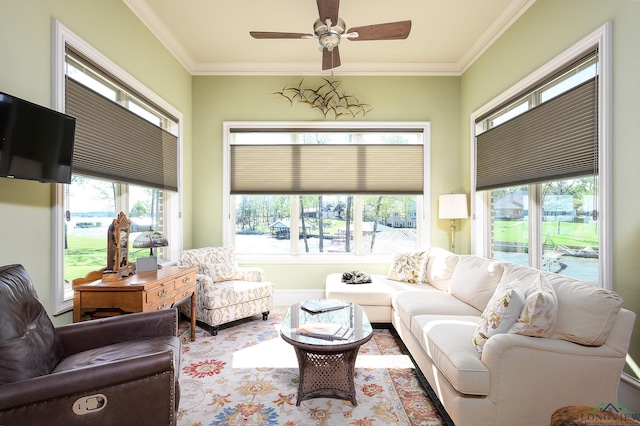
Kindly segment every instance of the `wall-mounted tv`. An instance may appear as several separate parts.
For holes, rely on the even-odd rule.
[[[5,93],[0,92],[0,177],[36,180],[42,182],[49,182],[70,183],[71,177],[76,118],[38,105]]]

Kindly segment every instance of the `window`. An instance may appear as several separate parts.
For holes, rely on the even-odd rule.
[[[323,123],[322,128],[316,123],[225,123],[225,191],[228,196],[224,217],[229,219],[225,222],[224,244],[233,244],[239,256],[263,255],[296,256],[345,257],[387,254],[397,250],[411,250],[426,244],[426,227],[428,211],[424,206],[428,185],[429,124],[421,123]]]
[[[107,260],[107,229],[120,211],[125,212],[132,223],[130,245],[141,232],[152,229],[160,231],[167,236],[170,246],[154,251],[160,262],[175,260],[182,247],[182,234],[178,177],[180,114],[165,102],[56,21],[56,66],[54,70],[54,83],[58,108],[77,117],[76,134],[72,182],[68,185],[57,185],[55,192],[54,227],[57,231],[54,240],[54,266],[53,309],[56,314],[72,308],[71,280],[105,267]],[[137,257],[150,255],[148,249],[135,249],[129,247],[129,260],[134,262]]]
[[[608,55],[604,42],[609,30],[604,26],[586,39],[498,98],[505,101],[495,101],[474,115],[475,189],[474,204],[475,220],[473,232],[474,253],[561,274],[609,288],[611,284],[608,231],[610,221],[608,184],[609,162],[608,108],[607,95],[609,90]]]

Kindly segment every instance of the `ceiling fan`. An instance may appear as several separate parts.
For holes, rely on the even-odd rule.
[[[257,39],[302,39],[317,38],[323,52],[322,65],[323,70],[332,69],[341,65],[338,45],[343,37],[353,41],[364,40],[385,40],[406,39],[411,29],[411,21],[409,20],[356,27],[351,28],[345,33],[346,26],[344,21],[338,17],[339,0],[317,0],[319,17],[314,24],[314,34],[304,33],[276,32],[265,32],[251,31],[250,35]]]

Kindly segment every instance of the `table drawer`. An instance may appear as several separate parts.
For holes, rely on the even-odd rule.
[[[178,277],[175,281],[175,286],[176,292],[180,292],[186,289],[194,289],[196,282],[196,273],[192,273],[184,276]]]
[[[171,280],[164,283],[158,286],[154,286],[151,290],[150,288],[146,293],[146,304],[149,306],[160,305],[164,303],[169,303],[169,306],[173,301],[175,293],[175,281]]]
[[[192,293],[196,291],[196,275],[197,274],[193,273],[177,278],[175,282],[175,292],[174,303],[181,301],[187,297],[191,296]]]

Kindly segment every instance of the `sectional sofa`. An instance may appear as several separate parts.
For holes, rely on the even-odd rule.
[[[405,253],[396,256],[387,276],[373,275],[371,284],[348,284],[341,281],[342,274],[330,274],[326,280],[325,297],[355,302],[363,306],[370,321],[391,323],[456,425],[548,425],[553,412],[562,406],[580,405],[594,407],[602,403],[616,402],[618,385],[628,349],[635,318],[635,313],[622,308],[622,300],[616,293],[568,277],[471,255],[456,255],[435,246],[423,252]]]

